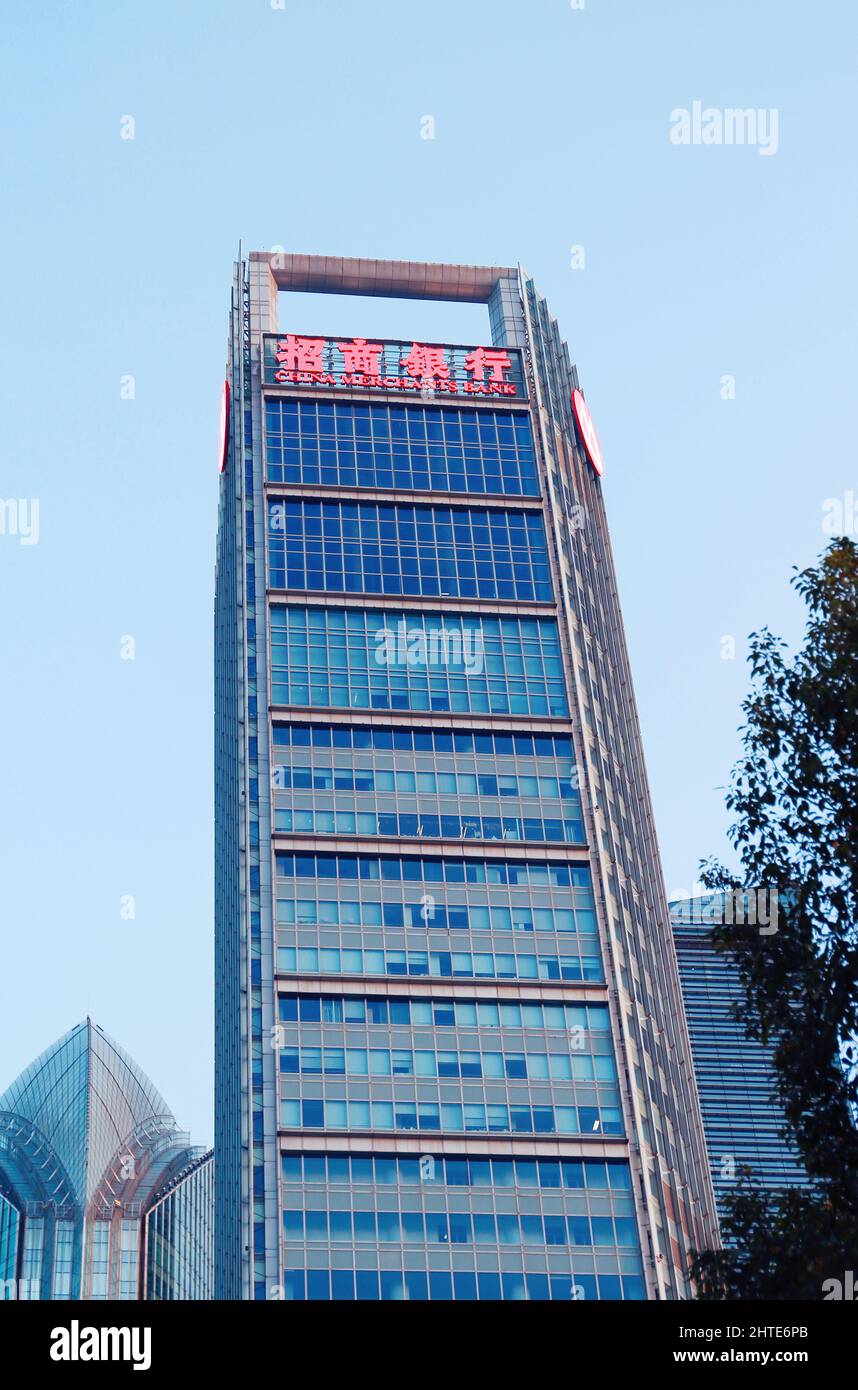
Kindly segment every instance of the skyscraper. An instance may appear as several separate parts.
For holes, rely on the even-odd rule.
[[[718,1241],[714,1207],[601,493],[602,451],[567,350],[543,300],[522,268],[432,265],[257,253],[235,266],[223,414],[216,612],[216,1296],[226,1298],[686,1298],[688,1250]],[[308,291],[487,304],[489,345],[324,337],[311,323],[278,320],[278,291]]]
[[[807,1173],[783,1133],[787,1122],[774,1092],[773,1048],[746,1037],[742,1023],[733,1017],[733,1007],[744,995],[731,957],[715,951],[711,934],[714,925],[725,920],[725,895],[719,892],[672,902],[670,911],[712,1177],[719,1213],[743,1170],[748,1170],[755,1185],[771,1189],[807,1185]]]
[[[109,1036],[87,1018],[46,1050],[0,1096],[0,1298],[34,1300],[184,1300],[212,1298],[213,1153],[191,1145],[152,1083]]]

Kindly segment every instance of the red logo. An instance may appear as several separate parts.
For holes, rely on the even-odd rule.
[[[573,391],[571,399],[573,410],[580,434],[583,440],[586,452],[590,462],[596,474],[601,477],[603,473],[603,460],[601,448],[597,432],[582,392],[577,388]]]
[[[222,473],[226,470],[229,440],[230,391],[229,381],[225,380],[223,384],[221,403],[218,456],[218,471]]]

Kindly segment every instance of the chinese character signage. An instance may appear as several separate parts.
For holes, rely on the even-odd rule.
[[[334,339],[289,333],[264,336],[264,384],[438,394],[469,398],[482,397],[523,400],[525,393],[520,351],[511,348],[450,346],[417,342],[371,341],[361,338]]]

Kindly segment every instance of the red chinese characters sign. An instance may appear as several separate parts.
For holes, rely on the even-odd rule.
[[[521,359],[518,350],[493,347],[462,347],[414,342],[372,342],[360,337],[341,340],[288,333],[280,336],[268,335],[265,341],[265,380],[267,384],[331,387],[457,395],[520,398],[524,395]]]

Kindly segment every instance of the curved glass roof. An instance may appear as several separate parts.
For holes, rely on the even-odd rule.
[[[45,1138],[63,1165],[81,1205],[86,1206],[98,1187],[102,1174],[138,1127],[155,1121],[160,1129],[178,1127],[162,1096],[132,1059],[89,1018],[62,1037],[30,1064],[0,1097],[0,1110],[26,1118]]]

